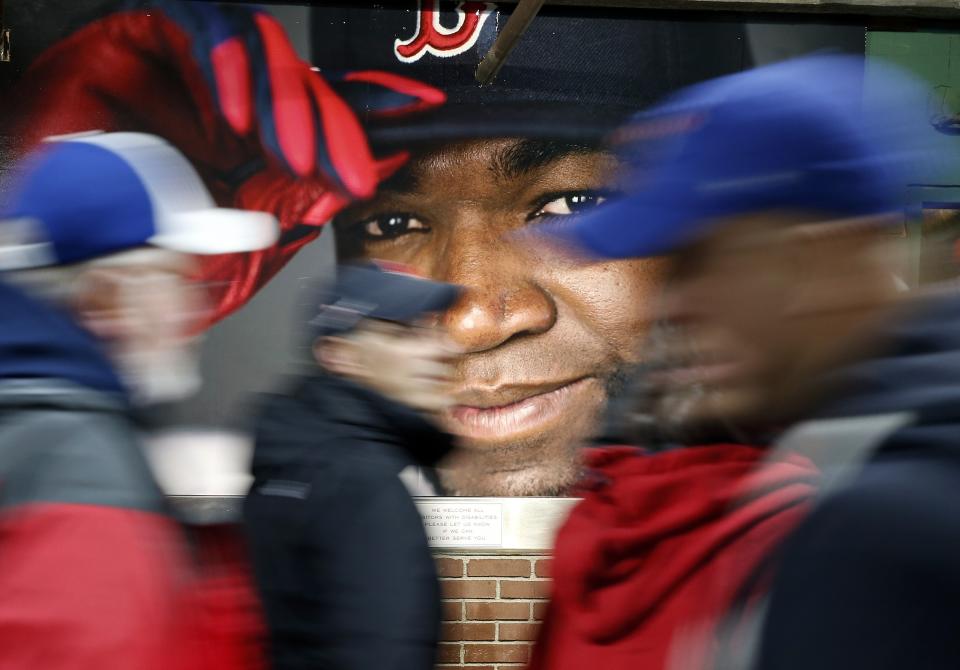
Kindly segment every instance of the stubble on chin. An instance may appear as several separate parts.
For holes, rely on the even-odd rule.
[[[582,461],[579,447],[570,446],[562,453],[557,453],[551,458],[536,462],[531,462],[529,466],[515,469],[503,468],[501,460],[482,450],[460,449],[439,471],[439,477],[445,491],[454,496],[526,497],[544,496],[551,497],[568,495],[582,475]]]

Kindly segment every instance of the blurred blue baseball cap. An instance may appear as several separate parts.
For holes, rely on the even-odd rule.
[[[821,214],[833,219],[891,213],[904,208],[911,168],[933,151],[923,138],[925,98],[919,84],[891,66],[850,56],[814,56],[738,73],[688,88],[649,111],[639,114],[613,135],[613,141],[629,175],[627,194],[588,213],[543,225],[540,231],[593,257],[612,258],[647,257],[668,254],[704,236],[726,217],[760,211],[791,210]],[[869,99],[864,97],[863,83],[866,66],[887,80]]]
[[[0,206],[0,271],[20,270],[81,262],[143,246],[153,246],[191,254],[217,254],[253,251],[271,246],[277,239],[279,228],[275,217],[267,213],[217,207],[196,171],[179,151],[157,136],[139,133],[109,133],[95,132],[49,139],[18,165],[10,194]]]

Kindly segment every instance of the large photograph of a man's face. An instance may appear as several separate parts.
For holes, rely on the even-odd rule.
[[[614,9],[543,7],[491,84],[478,84],[476,68],[509,20],[514,4],[406,0],[381,5],[352,3],[267,7],[286,28],[297,51],[329,79],[348,71],[381,71],[419,80],[446,92],[447,102],[441,108],[403,119],[358,116],[377,155],[410,157],[369,199],[358,201],[338,213],[317,241],[304,245],[244,306],[207,333],[204,391],[180,411],[181,421],[245,431],[249,392],[275,389],[298,344],[297,308],[304,279],[329,276],[334,260],[380,259],[402,263],[429,277],[463,286],[460,300],[439,318],[462,352],[455,364],[454,405],[438,419],[458,440],[459,449],[431,480],[441,494],[486,496],[567,495],[579,474],[578,450],[598,434],[604,409],[644,357],[644,337],[665,266],[661,260],[584,263],[546,245],[532,244],[524,230],[593,210],[619,195],[623,180],[609,134],[632,114],[682,86],[752,66],[757,59],[749,44],[771,42],[769,34],[722,16],[672,15]],[[51,105],[70,105],[68,100],[47,92]],[[109,11],[110,3],[97,0],[98,11]],[[853,29],[842,37],[862,42]]]
[[[554,249],[520,240],[523,229],[591,210],[618,196],[619,165],[605,138],[619,120],[682,85],[745,67],[742,25],[645,19],[636,13],[543,9],[493,82],[482,86],[473,78],[477,66],[513,10],[480,3],[434,3],[429,1],[377,11],[316,8],[312,24],[315,63],[349,59],[369,67],[420,78],[448,92],[447,106],[411,127],[374,127],[374,142],[406,142],[413,158],[370,199],[343,212],[333,221],[340,258],[379,258],[411,265],[426,276],[466,287],[462,298],[441,320],[463,353],[456,366],[455,405],[440,418],[445,427],[459,437],[460,450],[438,473],[444,491],[458,495],[563,495],[578,477],[577,450],[595,434],[606,400],[620,388],[629,369],[642,359],[642,340],[663,264],[659,260],[580,264]],[[461,34],[456,47],[442,31],[456,28]]]
[[[342,255],[382,258],[409,263],[428,276],[464,285],[468,292],[442,318],[450,336],[465,352],[457,363],[456,405],[442,415],[445,428],[460,437],[461,453],[440,473],[445,489],[460,495],[555,495],[567,491],[576,474],[575,450],[593,432],[608,395],[616,390],[626,367],[640,359],[639,345],[662,264],[655,261],[607,263],[582,266],[545,247],[538,251],[510,236],[524,227],[598,206],[616,189],[616,160],[599,148],[537,139],[499,138],[448,143],[422,152],[373,199],[350,208],[335,220],[337,239]]]

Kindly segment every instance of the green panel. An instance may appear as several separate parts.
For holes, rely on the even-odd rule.
[[[885,59],[917,75],[927,86],[925,117],[925,126],[930,134],[929,139],[950,149],[945,155],[960,158],[960,33],[923,31],[868,31],[866,41],[866,53],[868,57]],[[914,183],[929,185],[935,184],[960,186],[960,159],[949,163],[933,166],[924,174],[916,175]],[[864,87],[868,106],[871,96],[877,94],[876,68],[871,68],[868,62]]]

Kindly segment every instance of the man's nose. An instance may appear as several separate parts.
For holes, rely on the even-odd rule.
[[[467,354],[492,349],[516,337],[546,332],[555,324],[557,316],[556,305],[551,295],[537,282],[534,263],[521,249],[493,236],[485,236],[482,240],[462,240],[460,244],[448,246],[446,256],[444,280],[464,286],[466,290],[456,304],[444,314],[443,323],[449,335]]]

